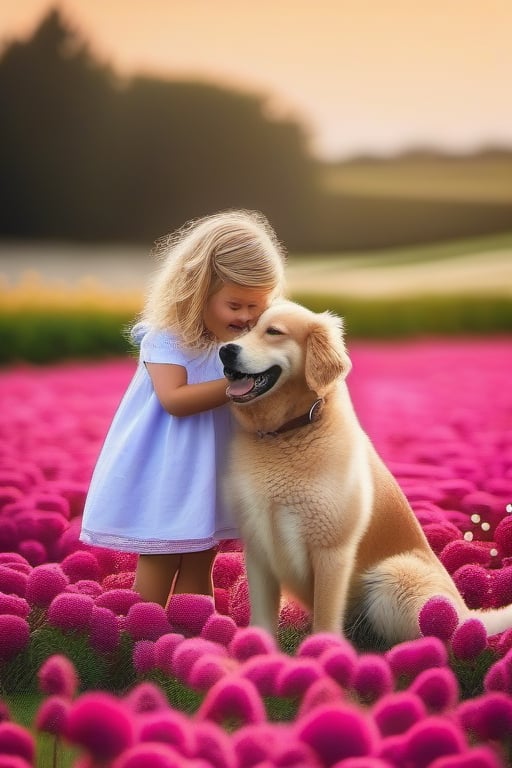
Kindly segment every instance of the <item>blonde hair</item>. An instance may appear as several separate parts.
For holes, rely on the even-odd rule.
[[[261,213],[242,210],[231,210],[204,217],[193,221],[157,242],[154,253],[163,262],[151,284],[141,318],[142,322],[159,329],[171,329],[179,334],[186,346],[206,346],[210,344],[203,321],[203,313],[208,299],[226,283],[270,291],[273,298],[284,294],[284,253],[270,224]]]

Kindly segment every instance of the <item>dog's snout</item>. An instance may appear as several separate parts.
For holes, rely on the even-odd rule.
[[[220,357],[225,366],[235,365],[234,364],[237,360],[238,355],[241,348],[238,344],[233,343],[229,343],[220,347],[219,352]]]

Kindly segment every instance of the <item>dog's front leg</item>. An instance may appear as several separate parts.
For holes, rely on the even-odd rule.
[[[356,550],[352,547],[323,549],[315,553],[312,558],[314,575],[313,632],[330,632],[338,634],[343,631],[349,584]]]
[[[275,637],[277,632],[280,598],[280,586],[265,556],[261,552],[255,553],[250,546],[245,549],[245,557],[249,588],[251,616],[251,624],[265,629]]]

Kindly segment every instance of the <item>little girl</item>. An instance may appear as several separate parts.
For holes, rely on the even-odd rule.
[[[84,510],[81,540],[89,544],[139,554],[134,585],[143,598],[165,605],[173,592],[212,594],[211,571],[218,541],[238,537],[221,497],[220,478],[232,427],[222,365],[218,356],[218,343],[232,340],[253,326],[266,306],[284,291],[284,257],[272,228],[261,214],[243,211],[227,211],[192,222],[159,244],[163,262],[153,281],[140,322],[132,329],[132,338],[140,346],[139,365],[112,422],[94,472]]]

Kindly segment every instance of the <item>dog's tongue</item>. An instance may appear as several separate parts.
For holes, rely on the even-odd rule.
[[[254,378],[247,376],[247,377],[236,379],[230,382],[227,390],[227,394],[233,396],[239,397],[244,395],[250,392],[254,387]]]

